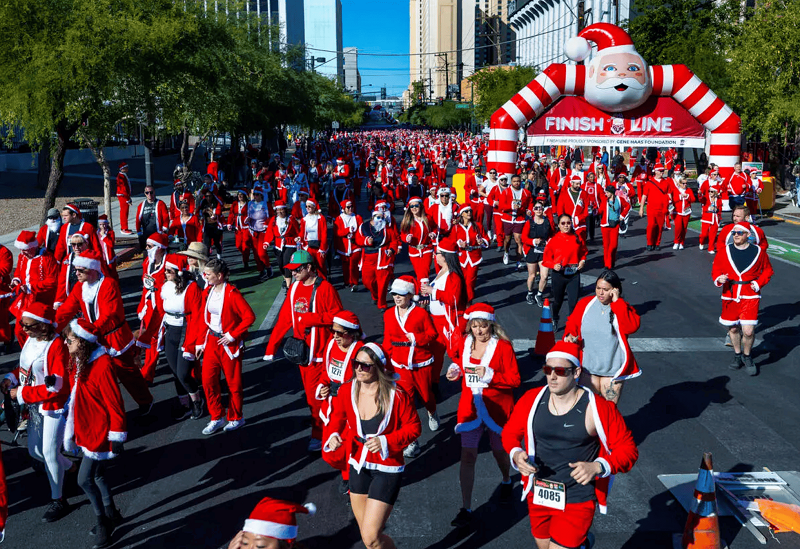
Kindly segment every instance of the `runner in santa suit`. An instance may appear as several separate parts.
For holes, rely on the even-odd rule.
[[[584,240],[577,235],[572,227],[572,217],[568,214],[560,214],[557,221],[557,232],[546,244],[543,255],[542,265],[548,268],[551,277],[552,291],[552,299],[553,331],[557,330],[560,310],[564,297],[568,296],[570,311],[574,310],[578,300],[580,289],[580,274],[585,264],[588,251]]]
[[[532,208],[533,216],[529,217],[523,227],[521,235],[523,250],[527,266],[527,278],[526,285],[527,289],[526,302],[531,305],[535,302],[538,306],[543,307],[543,293],[547,283],[548,269],[542,263],[544,250],[547,242],[554,232],[552,224],[552,215],[546,215],[544,201],[537,201]],[[539,270],[539,284],[536,292],[533,291],[536,275]]]
[[[731,231],[736,224],[747,221],[751,215],[749,208],[745,205],[735,207],[732,213],[732,223],[728,224],[721,228],[717,236],[717,250],[721,250],[725,246],[730,245],[733,241]],[[750,233],[748,239],[749,242],[758,246],[765,251],[768,249],[769,245],[767,238],[763,230],[757,225],[750,223]]]
[[[279,344],[290,329],[295,338],[304,340],[309,349],[309,364],[299,366],[301,376],[307,402],[311,412],[312,428],[308,448],[310,452],[321,450],[322,422],[319,416],[320,402],[315,397],[317,385],[324,368],[324,353],[331,336],[330,329],[334,315],[343,309],[339,295],[335,288],[318,274],[313,258],[304,250],[297,250],[286,267],[294,273],[295,282],[290,286],[267,345],[263,360],[272,361]]]
[[[502,328],[496,321],[494,309],[488,304],[478,303],[466,310],[467,325],[459,360],[451,364],[447,372],[447,379],[451,381],[462,379],[462,388],[458,406],[456,432],[461,438],[460,480],[462,497],[462,508],[451,524],[462,528],[470,525],[472,518],[472,494],[474,482],[474,473],[479,444],[484,432],[488,433],[493,454],[501,473],[500,504],[508,507],[512,502],[512,486],[510,478],[510,462],[501,442],[501,434],[513,408],[513,389],[519,386],[521,382],[519,370],[512,343]]]
[[[79,232],[89,237],[90,249],[95,250],[99,250],[99,243],[97,239],[95,227],[82,219],[82,215],[78,207],[70,203],[65,206],[61,212],[62,223],[54,254],[55,259],[59,264],[71,251],[69,248],[69,237],[74,233]]]
[[[769,282],[773,274],[773,269],[766,251],[759,246],[749,242],[748,238],[752,231],[752,225],[744,221],[735,224],[731,232],[733,242],[719,248],[712,267],[712,278],[716,286],[722,288],[722,311],[718,321],[728,329],[735,355],[729,369],[740,369],[743,365],[750,376],[758,375],[758,369],[751,356],[762,288]]]
[[[263,281],[267,280],[273,276],[273,272],[270,262],[268,246],[270,238],[267,228],[270,222],[269,205],[266,199],[264,190],[259,185],[253,188],[252,199],[247,206],[247,221],[249,236],[254,252],[254,256],[259,274],[259,280]]]
[[[699,249],[703,250],[707,245],[708,249],[708,254],[716,254],[717,235],[720,223],[720,213],[723,207],[722,200],[717,190],[711,188],[706,195],[700,195],[700,201],[702,205],[701,224],[701,233],[699,239]]]
[[[509,454],[512,466],[522,474],[523,496],[527,500],[533,538],[538,548],[567,547],[580,547],[585,543],[598,504],[603,515],[607,510],[607,497],[612,475],[629,471],[638,459],[638,452],[632,435],[614,404],[595,395],[577,383],[581,371],[578,346],[574,343],[557,342],[546,358],[545,373],[548,385],[529,390],[515,405],[502,434],[503,446]]]
[[[12,302],[13,294],[10,285],[12,273],[14,272],[13,255],[9,249],[0,244],[0,350],[0,354],[4,355],[8,353],[12,344],[13,338],[13,333],[9,321],[9,309]]]
[[[202,295],[204,326],[200,329],[196,340],[195,351],[196,357],[202,360],[202,383],[211,420],[201,432],[205,435],[210,435],[222,429],[226,432],[236,430],[245,424],[243,413],[242,362],[245,336],[255,320],[255,314],[239,290],[228,282],[229,269],[225,261],[214,258],[207,263],[204,269],[204,276],[208,284]],[[220,378],[223,372],[229,389],[229,400],[227,415],[221,399]]]
[[[356,245],[362,248],[362,255],[360,267],[362,279],[365,286],[370,292],[373,302],[382,310],[388,308],[386,297],[390,282],[394,275],[394,262],[399,249],[399,236],[394,226],[387,225],[385,216],[382,212],[375,210],[372,215],[371,219],[363,222],[356,233],[355,238]]]
[[[517,175],[511,175],[511,185],[504,190],[500,198],[500,208],[502,216],[504,235],[504,247],[503,264],[509,265],[509,247],[512,237],[516,243],[517,251],[517,269],[522,268],[522,249],[521,232],[527,216],[531,215],[532,198],[530,192],[522,187],[521,177]]]
[[[74,259],[78,280],[64,303],[58,308],[55,319],[57,325],[61,330],[80,314],[95,326],[114,366],[114,371],[118,379],[137,403],[142,416],[149,415],[152,410],[153,398],[147,385],[136,363],[138,352],[135,339],[125,319],[125,312],[118,281],[102,275],[102,259],[98,252],[91,250]]]
[[[37,241],[39,245],[41,254],[47,253],[54,254],[57,243],[62,222],[59,210],[55,208],[52,208],[48,211],[44,226],[43,224],[37,233]]]
[[[299,235],[299,226],[295,219],[288,214],[288,208],[282,200],[275,201],[275,217],[270,218],[266,231],[265,240],[263,246],[274,245],[277,262],[279,271],[284,279],[282,286],[283,289],[287,289],[291,283],[292,272],[285,266],[290,262],[291,256],[296,250],[297,246],[295,240]]]
[[[649,177],[648,170],[646,164],[646,159],[644,155],[642,155],[631,173],[630,180],[636,182],[636,196],[639,204],[642,204],[642,198],[646,184],[646,182]]]
[[[744,195],[745,203],[750,211],[754,213],[759,211],[759,199],[760,195],[763,191],[763,185],[762,180],[758,177],[758,173],[754,168],[750,173],[750,179]]]
[[[734,172],[730,177],[725,184],[725,189],[727,189],[729,204],[732,211],[737,206],[745,205],[745,195],[750,185],[748,175],[742,172],[742,164],[738,161],[734,166]]]
[[[433,393],[430,368],[434,362],[434,356],[431,348],[438,338],[438,334],[429,313],[414,303],[417,292],[416,280],[407,274],[394,280],[391,287],[391,292],[395,305],[384,313],[384,324],[383,345],[398,379],[396,384],[413,399],[415,394],[419,395],[427,411],[429,430],[435,431],[439,430],[439,418],[436,409],[436,399]],[[421,450],[418,442],[414,440],[404,451],[404,456],[410,458],[418,456]]]
[[[333,177],[334,181],[341,179],[345,179],[345,187],[350,186],[351,181],[351,177],[353,176],[350,165],[346,163],[344,158],[340,156],[336,160],[336,165],[333,171]],[[342,201],[344,198],[342,196]]]
[[[126,235],[134,234],[129,229],[128,219],[130,206],[132,203],[132,193],[130,181],[128,177],[128,166],[127,162],[123,161],[119,165],[119,169],[116,181],[116,194],[120,208],[119,218],[121,234]]]
[[[467,302],[471,303],[475,295],[475,288],[479,266],[482,261],[482,250],[488,248],[489,243],[480,225],[472,221],[473,212],[470,204],[465,204],[459,210],[459,218],[453,229],[453,235],[459,250],[459,260],[464,276]]]
[[[599,215],[601,197],[604,191],[605,185],[600,185],[594,172],[590,171],[586,173],[582,189],[586,192],[589,199],[587,206],[587,218],[588,240],[594,242],[598,213]],[[604,182],[608,179],[603,177]]]
[[[431,372],[434,385],[434,392],[437,392],[446,353],[452,358],[458,351],[454,346],[458,347],[457,335],[463,322],[462,315],[466,307],[466,284],[457,253],[458,248],[455,240],[451,237],[440,241],[437,245],[435,259],[439,267],[436,277],[429,283],[421,282],[420,295],[430,297],[430,303],[429,310],[439,335],[436,343],[432,349],[435,358]]]
[[[664,165],[656,164],[654,168],[655,175],[647,181],[640,201],[639,216],[643,217],[645,204],[647,204],[647,251],[654,251],[660,246],[662,234],[668,217],[668,210],[670,191],[674,185],[671,179],[664,178]]]
[[[13,244],[20,252],[18,256],[16,268],[9,284],[10,292],[14,293],[13,301],[8,310],[17,320],[14,332],[20,348],[24,345],[27,336],[21,328],[19,320],[23,311],[35,301],[49,305],[53,303],[57,289],[57,277],[58,265],[51,254],[37,255],[38,245],[35,234],[31,231],[26,230],[21,232]]]
[[[394,541],[382,532],[399,494],[404,466],[403,449],[420,435],[421,427],[418,415],[412,399],[405,392],[398,390],[386,367],[386,356],[382,348],[374,343],[367,343],[359,351],[354,362],[354,380],[341,387],[334,403],[334,411],[324,451],[335,451],[344,446],[350,466],[350,502],[361,533],[362,540],[367,547],[395,547]],[[342,436],[347,428],[349,432],[345,440]]]
[[[105,213],[98,217],[97,237],[100,247],[100,251],[104,261],[104,264],[107,268],[106,272],[111,276],[118,280],[115,249],[115,234],[109,223],[108,217]]]
[[[184,183],[179,179],[174,182],[174,189],[170,196],[169,214],[170,226],[171,226],[175,218],[179,217],[181,214],[180,204],[184,199],[188,201],[189,205],[189,213],[193,213],[194,209],[194,202],[191,193],[185,191]]]
[[[445,183],[447,179],[447,166],[448,162],[447,158],[444,154],[440,154],[436,162],[436,176],[439,184]]]
[[[300,220],[299,235],[295,241],[299,248],[306,250],[315,260],[318,267],[318,271],[323,277],[327,277],[327,268],[326,255],[328,251],[328,234],[327,221],[324,215],[319,212],[319,205],[316,200],[309,198],[306,203],[307,214]]]
[[[179,214],[172,219],[169,229],[168,235],[175,242],[179,243],[182,250],[188,249],[189,244],[195,242],[203,242],[203,229],[202,224],[198,216],[192,213],[192,201],[186,197],[179,202]]]
[[[436,237],[436,241],[449,237],[457,220],[458,206],[453,202],[450,188],[446,187],[439,187],[437,192],[438,196],[438,203],[433,205],[427,213],[431,223],[435,227]]]
[[[614,185],[607,185],[600,198],[599,208],[600,216],[600,223],[603,245],[603,253],[604,265],[606,269],[613,269],[615,265],[620,231],[620,225],[630,212],[631,206],[626,198],[624,193],[618,193]]]
[[[333,411],[333,403],[341,386],[351,381],[353,376],[352,362],[360,348],[364,345],[363,340],[363,334],[358,317],[352,311],[338,311],[334,317],[331,331],[333,336],[326,346],[325,355],[325,368],[317,383],[315,398],[321,402],[319,416],[323,423],[323,437],[326,441],[331,433],[327,430]],[[346,495],[349,491],[349,465],[344,447],[340,447],[336,452],[322,452],[322,458],[333,467],[341,471],[342,479],[339,492]],[[348,435],[347,429],[341,435],[346,439]]]
[[[586,192],[581,189],[582,179],[576,174],[571,177],[569,187],[562,189],[558,196],[555,208],[555,212],[557,216],[568,215],[571,219],[574,232],[585,242],[586,240],[586,219],[588,215],[588,206],[590,198]]]
[[[140,335],[136,344],[140,347],[146,349],[144,363],[141,370],[142,375],[149,384],[153,382],[159,351],[157,327],[161,326],[162,318],[160,302],[161,298],[161,289],[165,281],[165,271],[168,242],[165,235],[153,234],[146,240],[146,255],[142,264],[142,278],[143,288],[137,311],[137,315],[140,321],[140,333],[150,332],[151,340],[144,340]]]
[[[335,247],[342,263],[343,281],[345,287],[349,287],[351,292],[356,292],[360,276],[359,267],[362,251],[355,241],[355,234],[363,222],[362,217],[354,213],[354,201],[347,199],[340,204],[341,214],[335,219],[334,224]]]
[[[56,310],[66,299],[77,281],[77,275],[75,267],[73,264],[74,259],[88,250],[88,242],[86,237],[80,233],[75,233],[70,238],[72,253],[67,256],[61,264],[58,276],[57,288],[55,296],[55,301],[52,306]],[[110,276],[118,281],[119,279],[114,270],[112,273],[112,268],[108,266],[103,256],[101,256],[102,272],[103,276]]]
[[[144,243],[153,234],[167,234],[169,229],[170,221],[169,212],[165,203],[156,197],[155,190],[151,185],[144,188],[146,199],[139,204],[137,208],[135,225],[136,231],[140,239],[140,243]]]
[[[433,244],[435,236],[435,232],[423,207],[423,201],[419,198],[410,198],[407,208],[400,226],[401,234],[401,242],[407,245],[409,257],[417,279],[421,281],[429,278],[433,253]]]
[[[569,184],[573,171],[568,167],[565,159],[562,157],[558,159],[558,163],[556,169],[552,170],[550,175],[549,186],[550,191],[553,196],[553,202],[555,203],[559,193],[565,186],[569,186]]]
[[[54,311],[49,305],[33,302],[23,311],[20,322],[29,336],[20,354],[19,366],[4,376],[0,389],[21,405],[27,405],[31,416],[26,433],[28,440],[28,453],[34,459],[43,462],[51,490],[51,502],[42,518],[43,522],[55,522],[70,512],[69,504],[63,494],[64,472],[71,467],[71,462],[60,453],[66,419],[64,408],[70,392],[70,384],[67,372],[69,355],[65,345],[53,327]]]
[[[251,250],[256,256],[256,253],[249,230],[248,216],[249,196],[248,190],[246,188],[237,190],[237,200],[231,205],[227,222],[226,230],[235,232],[235,245],[237,249],[241,253],[244,269],[249,269],[249,261]]]
[[[497,236],[493,233],[494,210],[494,201],[489,199],[493,189],[499,184],[497,177],[497,169],[489,169],[487,176],[482,183],[478,185],[478,191],[484,205],[484,230],[491,241]]]
[[[687,187],[687,181],[684,175],[678,175],[675,179],[675,186],[671,187],[670,199],[674,209],[675,216],[673,249],[684,250],[685,238],[692,212],[691,207],[691,203],[695,201],[695,197],[693,191]]]

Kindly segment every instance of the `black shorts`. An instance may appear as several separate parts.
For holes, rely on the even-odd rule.
[[[402,480],[402,473],[391,473],[363,468],[360,473],[356,473],[355,469],[351,465],[349,475],[349,485],[351,493],[357,494],[368,495],[368,498],[386,503],[390,505],[394,505],[398,497]]]
[[[533,251],[536,250],[532,247],[528,252],[525,257],[526,262],[529,264],[537,264],[542,261],[543,253]]]

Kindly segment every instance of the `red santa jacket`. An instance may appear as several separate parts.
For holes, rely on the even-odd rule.
[[[108,267],[107,272],[104,268],[104,273],[118,279],[115,249],[115,235],[112,229],[106,235],[101,237],[99,230],[97,235],[101,254],[105,267]]]
[[[673,181],[669,178],[663,178],[657,181],[655,178],[649,178],[645,185],[643,193],[643,200],[646,200],[648,213],[667,213],[670,196],[670,191],[674,186]]]
[[[707,193],[705,196],[701,195],[700,200],[702,206],[701,223],[711,224],[719,226],[720,222],[720,214],[723,208],[722,198],[718,194],[716,199],[712,201]]]
[[[463,242],[463,247],[459,243],[459,260],[462,267],[479,265],[482,261],[482,248],[489,247],[489,242],[481,227],[476,223],[471,223],[468,227],[458,222],[454,228],[454,234],[456,242]]]
[[[549,187],[552,193],[558,194],[565,184],[568,186],[568,183],[572,175],[572,170],[567,168],[562,171],[560,168],[557,168],[551,172],[549,182]]]
[[[130,182],[128,177],[126,173],[119,172],[116,178],[116,196],[125,199],[130,199],[131,195],[131,187]]]
[[[728,191],[729,195],[738,196],[743,196],[749,187],[749,179],[745,173],[741,172],[738,174],[734,173],[729,178],[725,187]]]
[[[243,346],[243,340],[249,329],[255,321],[255,313],[237,288],[226,282],[223,288],[223,301],[221,305],[221,316],[220,321],[223,335],[229,335],[234,341],[225,347],[226,354],[232,359],[238,357]],[[211,314],[208,309],[211,294],[214,290],[214,286],[207,286],[203,293],[203,317],[206,328],[201,329],[204,333],[198,337],[196,348],[204,348],[206,339],[210,336],[215,337],[210,331]]]
[[[196,346],[204,343],[206,333],[203,312],[203,299],[202,292],[197,284],[193,281],[189,281],[182,294],[183,300],[181,311],[175,311],[165,312],[163,299],[164,285],[161,286],[159,292],[160,296],[157,302],[157,317],[160,322],[152,322],[147,324],[145,330],[139,334],[137,345],[144,348],[150,348],[152,340],[156,340],[158,350],[162,349],[163,336],[166,322],[166,316],[170,314],[183,314],[183,324],[186,328],[181,351],[196,356]]]
[[[37,233],[36,239],[40,249],[49,250],[49,244],[53,238],[57,239],[59,235],[53,235],[46,224],[41,226]]]
[[[183,191],[173,191],[170,198],[169,215],[170,226],[173,220],[181,215],[179,204],[182,200],[187,200],[189,205],[189,212],[190,214],[194,213],[195,202],[191,193]]]
[[[64,446],[69,452],[80,448],[85,456],[98,460],[112,459],[117,456],[111,450],[111,442],[123,442],[127,441],[126,423],[124,403],[118,386],[111,359],[104,347],[99,347],[91,356],[87,365],[88,371],[82,375],[73,374],[68,416],[64,437]]]
[[[447,206],[444,206],[438,202],[428,209],[427,215],[431,224],[435,227],[439,237],[448,235],[458,220],[458,206],[451,200]]]
[[[227,222],[227,226],[228,230],[236,230],[234,231],[246,230],[249,228],[248,219],[248,202],[242,204],[237,200],[231,205]]]
[[[323,387],[331,387],[332,383],[336,383],[340,385],[347,383],[352,380],[354,372],[351,364],[357,353],[364,345],[363,341],[354,341],[346,351],[341,350],[332,337],[326,346],[325,357],[325,369],[321,374],[315,392],[315,399],[323,401],[320,408],[319,416],[325,426],[329,425],[332,413],[334,396],[330,393],[326,398],[322,398],[320,392]]]
[[[111,277],[102,277],[99,282],[100,286],[95,297],[91,314],[83,294],[83,287],[85,283],[77,282],[66,300],[56,312],[55,322],[57,326],[63,328],[80,313],[87,319],[95,318],[93,325],[98,328],[101,335],[102,344],[108,348],[109,354],[113,357],[119,356],[129,349],[135,342],[132,332],[125,319],[125,312],[118,282]]]
[[[58,266],[52,255],[46,254],[28,259],[24,254],[20,253],[17,260],[17,265],[11,282],[18,281],[17,292],[17,297],[9,309],[17,318],[30,303],[39,302],[49,305],[54,302],[57,289],[57,278]]]
[[[444,273],[440,272],[431,283],[432,291],[430,296],[431,302],[430,311],[432,316],[443,316],[448,329],[445,335],[448,339],[451,334],[455,333],[463,322],[462,316],[466,306],[466,294],[463,281],[460,277],[449,272]]]
[[[532,198],[530,193],[527,189],[521,188],[516,191],[510,185],[500,194],[500,208],[502,212],[502,221],[517,224],[524,224],[527,215],[531,214]],[[515,194],[518,198],[515,199]]]
[[[360,225],[355,237],[356,244],[362,248],[362,253],[360,267],[363,271],[366,256],[377,255],[377,269],[382,270],[393,268],[395,259],[399,250],[399,238],[394,225],[385,227],[381,232],[373,232],[370,219]],[[372,246],[367,244],[367,238],[373,238]]]
[[[170,216],[167,207],[164,202],[157,198],[156,203],[156,221],[157,231],[160,235],[168,232],[170,225]],[[138,205],[136,216],[136,231],[141,234],[141,224],[144,207],[146,200]]]
[[[289,289],[272,332],[265,351],[264,360],[271,360],[274,356],[276,349],[291,327],[295,338],[303,339],[309,347],[309,364],[315,364],[323,361],[325,348],[332,335],[330,330],[335,314],[343,309],[339,295],[335,288],[327,281],[318,277],[314,283],[316,290],[313,300],[308,303],[300,303],[297,299],[298,289],[301,282],[294,282]]]
[[[673,185],[670,191],[670,200],[674,208],[675,215],[687,216],[691,216],[692,211],[691,207],[691,203],[695,201],[695,197],[693,191],[687,187],[683,192],[679,187]]]
[[[589,183],[587,180],[582,185],[582,190],[585,191],[588,198],[587,206],[589,210],[599,210],[600,196],[604,194],[604,187],[597,182]]]
[[[585,222],[588,215],[588,206],[591,200],[585,190],[581,190],[576,201],[573,197],[568,188],[563,188],[558,196],[555,209],[557,216],[564,214],[569,215],[572,219],[574,231],[578,231],[586,227]]]
[[[327,221],[325,216],[320,213],[316,216],[317,232],[319,245],[316,249],[320,252],[326,252],[328,249],[328,240]],[[301,239],[301,244],[302,248],[308,250],[312,248],[309,243],[313,242],[309,239],[308,230],[311,226],[312,222],[311,215],[308,214],[300,220],[299,235]]]
[[[72,236],[69,233],[69,224],[61,226],[58,241],[55,249],[54,256],[57,262],[61,263],[68,254],[69,246],[69,238]],[[100,251],[99,243],[97,238],[96,229],[93,225],[82,220],[78,227],[77,231],[73,231],[73,235],[76,232],[83,234],[89,243],[89,249]]]
[[[581,260],[585,261],[588,253],[587,247],[582,239],[577,235],[573,233],[563,233],[559,231],[548,241],[543,254],[542,264],[551,270],[556,264],[561,264],[563,273],[565,267],[571,265],[577,265]]]
[[[756,225],[751,224],[749,225],[751,232],[748,241],[760,247],[764,252],[769,248],[768,240],[762,228]],[[718,249],[723,246],[729,245],[733,243],[733,239],[731,232],[736,223],[730,223],[721,228],[717,238],[717,245]],[[717,212],[721,212],[721,208]]]
[[[601,218],[600,227],[609,227],[609,212],[611,208],[611,201],[606,196],[605,192],[598,196],[600,197],[599,209]],[[631,209],[631,205],[627,198],[616,194],[615,197],[619,202],[620,207],[619,216],[619,221],[627,217]]]
[[[165,271],[166,265],[166,256],[164,256],[160,265],[154,271],[150,272],[150,262],[149,257],[145,257],[142,264],[142,282],[143,286],[139,304],[137,308],[138,317],[145,327],[152,322],[159,326],[161,320],[159,313],[160,291],[166,279]]]
[[[384,411],[384,418],[375,433],[363,433],[357,409],[354,383],[350,382],[341,387],[333,405],[334,411],[328,428],[331,433],[322,451],[330,452],[329,442],[331,438],[346,432],[346,426],[349,429],[343,442],[349,462],[358,473],[362,468],[390,473],[401,473],[404,468],[403,450],[421,434],[421,424],[415,407],[410,397],[398,388],[391,389],[389,408]],[[376,453],[369,452],[364,444],[359,439],[378,438],[381,443],[381,451]]]
[[[12,372],[6,374],[6,378],[10,379],[12,388],[21,385],[17,393],[17,400],[20,405],[27,404],[31,405],[40,404],[39,411],[45,416],[56,416],[63,410],[70,393],[69,377],[67,371],[69,363],[69,354],[65,344],[59,336],[55,335],[54,339],[47,343],[44,353],[46,358],[43,362],[43,375],[31,382],[31,376],[34,372],[25,372],[23,379],[21,366],[17,366]],[[55,384],[52,388],[45,385],[44,377],[49,375],[55,376]],[[25,344],[26,347],[33,339],[29,337]]]
[[[462,389],[457,414],[456,433],[467,432],[475,429],[484,424],[495,433],[500,434],[512,411],[514,403],[512,390],[520,385],[521,381],[517,362],[513,346],[509,341],[493,337],[488,343],[483,356],[477,364],[471,357],[473,338],[471,334],[465,337],[459,363],[451,364],[448,373],[456,372],[462,380]],[[486,369],[483,377],[479,378],[471,369],[477,366],[482,366]]]
[[[13,255],[10,250],[1,244],[0,245],[0,293],[4,294],[10,291],[9,285],[11,281],[11,276],[14,271]]]
[[[296,248],[295,240],[299,235],[299,226],[296,221],[291,215],[285,218],[281,218],[277,215],[270,218],[266,229],[265,242],[274,244],[277,250],[282,251],[286,248]],[[285,224],[281,225],[280,219],[286,219]]]
[[[383,347],[386,351],[387,359],[396,368],[413,369],[431,365],[434,359],[429,345],[438,339],[438,333],[428,312],[412,303],[405,318],[401,319],[397,306],[391,308],[384,312],[384,324]],[[412,341],[408,340],[407,333],[412,335]]]
[[[334,225],[335,246],[338,254],[346,256],[350,256],[362,250],[355,242],[355,234],[363,222],[362,216],[355,214],[349,216],[341,214],[335,218]]]
[[[169,237],[181,242],[186,246],[193,242],[202,242],[203,238],[203,226],[202,222],[196,215],[192,215],[184,224],[180,215],[172,219],[168,233]]]
[[[730,300],[738,302],[742,299],[761,299],[760,291],[770,280],[773,274],[773,269],[766,251],[759,246],[756,246],[757,250],[756,256],[752,263],[743,271],[738,270],[731,258],[731,248],[735,244],[729,244],[722,249],[718,247],[712,267],[712,279],[716,287],[722,287],[722,300]],[[728,280],[724,284],[717,283],[717,278],[724,274],[728,276]],[[751,286],[750,282],[756,282],[757,286],[755,291]],[[746,282],[743,284],[734,284],[734,282]]]
[[[640,325],[640,318],[633,307],[622,299],[610,303],[611,311],[614,315],[612,325],[619,341],[620,346],[625,349],[625,361],[618,371],[613,375],[613,380],[623,380],[638,377],[641,373],[628,342],[628,336],[636,332]],[[568,317],[565,329],[565,340],[567,335],[573,335],[582,340],[583,319],[588,310],[599,303],[597,296],[586,296],[579,301]],[[581,363],[585,350],[581,344]]]
[[[629,471],[638,459],[638,450],[632,436],[615,404],[602,398],[597,397],[589,389],[583,389],[588,393],[589,403],[588,409],[592,413],[601,447],[597,460],[602,462],[609,476]],[[503,429],[502,438],[504,449],[509,453],[513,467],[515,453],[524,450],[532,461],[536,456],[536,445],[533,433],[534,416],[539,406],[540,400],[550,393],[545,386],[528,390],[516,404],[509,420]],[[595,490],[600,510],[604,515],[607,511],[607,497],[611,482],[609,477],[595,479]],[[524,487],[522,499],[523,501],[533,486],[533,477],[522,476]]]
[[[413,218],[408,230],[401,233],[401,238],[402,242],[408,245],[408,253],[410,257],[418,257],[433,253],[433,241],[431,237],[435,230],[429,219],[426,215],[425,222],[417,218]]]

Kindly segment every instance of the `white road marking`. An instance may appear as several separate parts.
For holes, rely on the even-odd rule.
[[[724,334],[719,337],[672,338],[629,338],[629,343],[633,352],[713,352],[730,350],[725,345],[725,339]],[[535,347],[535,339],[514,339],[513,345],[516,352],[527,351]],[[755,346],[761,344],[762,340],[756,339]]]

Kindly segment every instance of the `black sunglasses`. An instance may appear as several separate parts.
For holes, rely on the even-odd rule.
[[[737,236],[748,234],[749,234],[748,232],[744,231],[731,231],[731,234]]]
[[[353,359],[353,361],[352,361],[354,369],[358,370],[359,369],[365,372],[369,372],[372,368],[375,365],[371,363],[367,363]]]
[[[336,330],[332,330],[332,333],[334,337],[338,336],[343,337],[341,336],[345,336],[349,333],[346,331]]]
[[[571,375],[575,368],[576,367],[554,367],[547,365],[543,366],[543,371],[545,375],[550,375],[555,370],[556,375],[560,377],[565,377]]]

